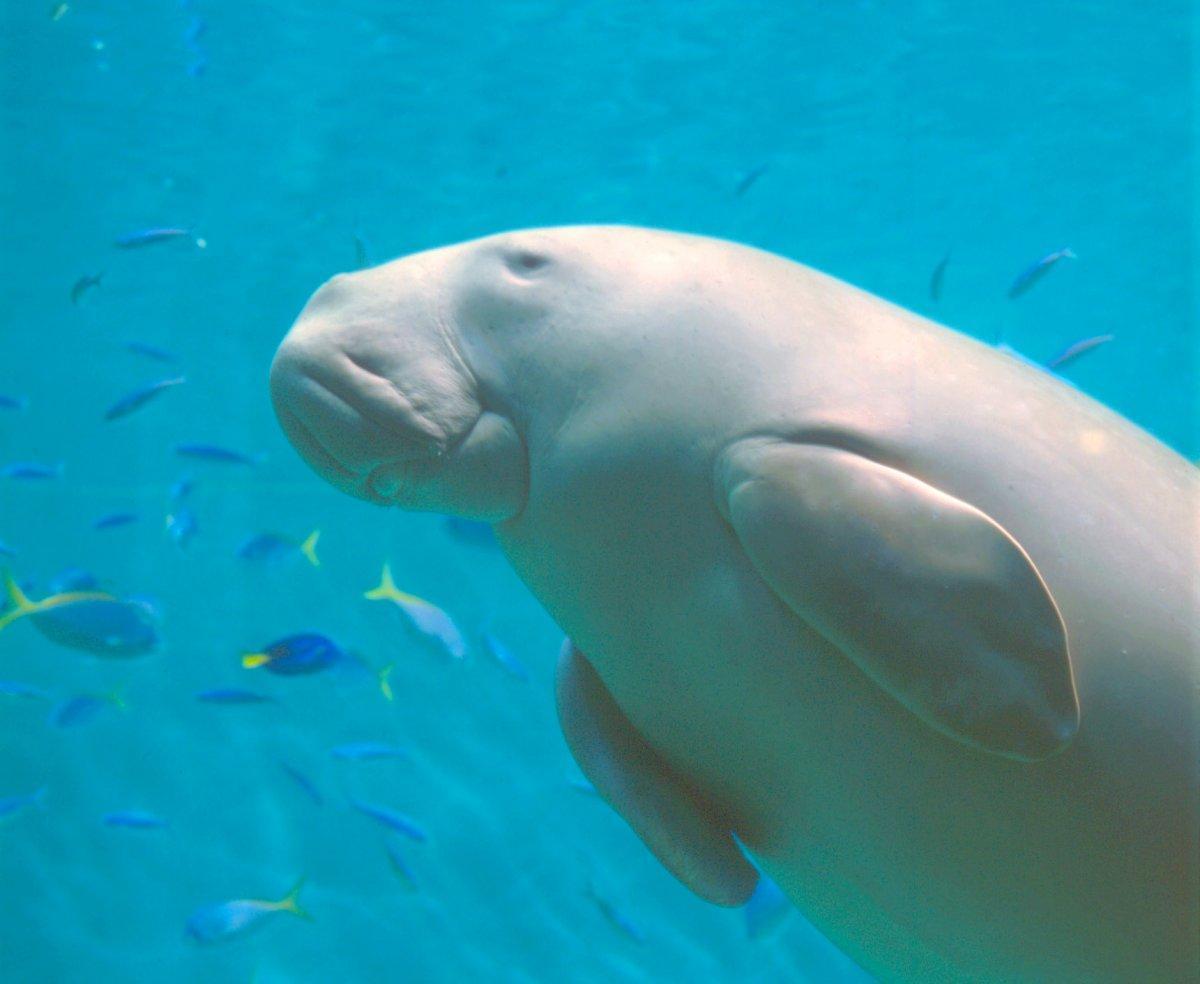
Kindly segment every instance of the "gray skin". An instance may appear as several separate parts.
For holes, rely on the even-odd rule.
[[[337,488],[378,503],[489,520],[518,573],[570,637],[559,664],[558,701],[565,737],[586,775],[675,875],[714,903],[742,903],[757,879],[731,834],[821,930],[866,970],[886,980],[1182,981],[1196,974],[1200,869],[1197,746],[1197,470],[1150,436],[1051,375],[799,264],[727,242],[631,227],[576,227],[511,233],[423,253],[333,280],[316,293],[276,355],[270,383],[282,425],[305,459]]]

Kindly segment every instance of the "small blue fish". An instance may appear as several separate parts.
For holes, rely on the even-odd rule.
[[[125,703],[118,693],[104,695],[81,694],[70,698],[57,705],[51,712],[47,723],[58,728],[74,727],[85,724],[95,719],[99,712],[109,705],[124,709]]]
[[[262,668],[271,673],[286,676],[311,674],[325,670],[347,659],[347,655],[332,639],[316,633],[301,633],[278,640],[261,651],[242,654],[242,666],[248,669]]]
[[[113,243],[119,248],[126,249],[137,248],[188,237],[192,234],[190,230],[178,227],[153,227],[134,231],[118,236]]]
[[[16,397],[9,395],[0,393],[0,409],[20,411],[26,409],[28,402],[26,398],[22,397]]]
[[[52,697],[46,690],[15,681],[5,680],[0,680],[0,696],[37,700],[48,700]]]
[[[1047,361],[1046,367],[1053,371],[1064,367],[1086,353],[1114,340],[1115,334],[1102,334],[1085,338],[1068,345]]]
[[[158,347],[138,341],[130,341],[125,344],[126,351],[149,358],[156,361],[168,363],[174,363],[178,360],[172,353]]]
[[[350,798],[349,802],[355,809],[379,823],[417,842],[424,842],[428,840],[427,834],[409,818],[388,808]]]
[[[419,631],[438,640],[452,657],[460,659],[466,656],[466,644],[460,631],[446,612],[426,600],[399,590],[393,580],[389,564],[384,562],[380,584],[364,594],[365,599],[391,601],[400,608]]]
[[[188,936],[199,944],[210,944],[227,940],[253,930],[276,913],[289,913],[298,917],[308,919],[312,918],[299,905],[299,894],[304,882],[302,877],[286,896],[278,900],[240,899],[206,905],[194,911],[187,921],[185,929]]]
[[[317,806],[323,805],[323,798],[311,780],[303,773],[289,764],[281,760],[278,764],[283,771],[302,789]]]
[[[61,462],[51,465],[35,462],[15,462],[0,468],[0,477],[25,480],[46,480],[60,478],[65,467]]]
[[[487,650],[498,664],[511,676],[522,681],[529,681],[529,674],[527,669],[505,644],[497,637],[489,632],[483,632],[481,635]]]
[[[194,489],[196,484],[195,480],[190,476],[183,476],[169,487],[168,495],[171,501],[178,502],[189,496]]]
[[[387,758],[406,758],[409,754],[405,748],[392,744],[366,741],[362,742],[341,744],[330,749],[330,755],[335,758],[350,761],[363,761]]]
[[[168,826],[167,821],[156,815],[147,812],[133,810],[135,811],[121,811],[104,814],[101,819],[104,826],[144,830],[163,829]]]
[[[43,786],[28,794],[23,794],[0,798],[0,820],[12,818],[29,807],[34,805],[44,809],[44,804],[47,787]]]
[[[241,559],[253,562],[271,563],[280,561],[296,554],[303,555],[312,566],[319,567],[320,563],[316,550],[320,534],[320,529],[311,532],[303,541],[273,533],[266,533],[253,536],[242,543],[237,550],[237,556]]]
[[[181,549],[185,549],[199,530],[198,522],[193,512],[187,506],[180,506],[165,517],[165,527],[169,536]]]
[[[593,886],[589,884],[587,894],[607,920],[625,935],[635,942],[642,943],[646,942],[646,936],[639,926],[621,911],[609,900],[598,893]]]
[[[100,286],[104,275],[103,271],[94,275],[84,275],[78,278],[74,283],[70,291],[70,301],[74,305],[78,304],[88,290]]]
[[[5,557],[12,558],[18,556],[18,551],[8,544],[1,540],[0,541],[0,557]]]
[[[92,524],[93,530],[103,530],[116,528],[128,525],[137,521],[138,517],[136,513],[113,513],[101,517]]]
[[[1063,248],[1043,256],[1024,270],[1017,276],[1009,287],[1007,295],[1009,299],[1015,299],[1025,293],[1039,281],[1059,262],[1064,259],[1077,259],[1076,254],[1070,248]]]
[[[108,408],[104,415],[105,421],[113,421],[129,415],[166,390],[182,385],[186,382],[186,377],[174,377],[156,381],[124,396]]]
[[[239,688],[227,687],[223,688],[214,688],[196,693],[195,698],[201,702],[231,705],[244,705],[270,703],[276,703],[275,698],[261,693]]]
[[[768,165],[764,163],[757,166],[748,171],[739,182],[734,191],[734,198],[741,198],[768,170]]]
[[[414,875],[396,846],[389,841],[385,843],[385,848],[391,869],[409,892],[414,892],[419,889]]]
[[[929,287],[930,298],[935,301],[940,300],[946,269],[951,258],[950,252],[947,252],[933,270],[930,278]]]
[[[760,873],[759,880],[750,898],[743,908],[747,936],[751,939],[761,939],[776,930],[793,910],[790,900],[774,882],[765,875]]]
[[[186,46],[194,48],[207,31],[207,24],[205,20],[198,16],[193,16],[184,32],[183,39]]]
[[[259,463],[262,459],[262,455],[250,456],[225,448],[212,445],[191,443],[176,444],[175,452],[181,456],[220,463],[252,466]]]

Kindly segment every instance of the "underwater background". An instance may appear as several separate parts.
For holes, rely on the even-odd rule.
[[[1200,451],[1195,423],[1191,4],[860,2],[448,0],[21,2],[0,2],[0,562],[35,601],[74,585],[109,599],[15,619],[0,631],[0,978],[7,981],[857,981],[866,979],[795,912],[722,910],[693,899],[580,780],[555,722],[551,677],[561,636],[480,529],[375,508],[340,495],[307,471],[276,427],[265,384],[271,354],[310,293],[332,273],[506,228],[584,222],[654,225],[744,241],[805,262],[959,329],[1042,362],[1087,339],[1056,371],[1193,459]],[[398,605],[365,600],[387,560],[398,586],[445,609],[465,636],[465,658],[417,631]],[[333,639],[340,658],[322,672],[291,676],[244,668],[241,657],[302,631]],[[281,900],[301,876],[305,919],[268,911],[251,933],[213,942],[195,927],[229,899]],[[1075,254],[1023,290],[1011,288],[1023,269],[1063,248]],[[121,633],[96,613],[104,606],[150,653],[114,657]],[[299,547],[318,528],[317,567]]]

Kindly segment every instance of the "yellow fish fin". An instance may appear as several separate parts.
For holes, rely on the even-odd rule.
[[[243,668],[252,669],[262,666],[270,662],[271,658],[269,654],[260,652],[258,653],[244,653],[241,660]]]
[[[289,912],[301,918],[312,920],[311,915],[299,904],[299,894],[305,882],[305,876],[301,876],[284,898],[275,903],[275,907],[281,911]]]
[[[319,529],[314,529],[302,543],[300,549],[303,554],[312,566],[316,567],[320,567],[320,561],[317,555],[316,548],[321,532]]]
[[[364,597],[369,600],[396,600],[399,593],[392,577],[389,563],[385,561],[383,565],[380,584],[375,588],[365,592]]]
[[[0,616],[0,630],[23,616],[34,613],[38,610],[38,605],[30,600],[21,589],[10,571],[6,570],[4,577],[4,590],[12,610]]]

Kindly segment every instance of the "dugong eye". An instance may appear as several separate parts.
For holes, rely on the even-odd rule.
[[[527,249],[519,249],[506,252],[504,257],[505,263],[510,272],[526,280],[549,265],[550,261],[547,256]]]

